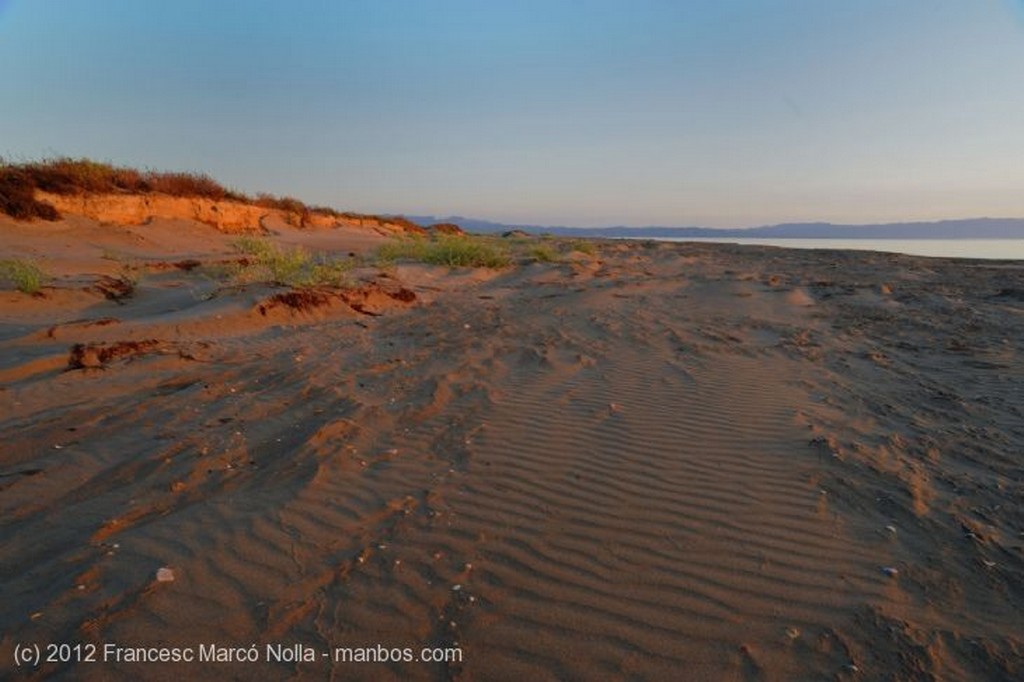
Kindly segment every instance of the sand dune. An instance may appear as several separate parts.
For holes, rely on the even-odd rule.
[[[304,644],[323,652],[338,646],[459,647],[461,663],[50,663],[20,679],[698,679],[731,680],[860,679],[1019,679],[1024,673],[1024,509],[1022,348],[1024,272],[1019,263],[973,263],[864,253],[814,252],[720,245],[602,243],[595,254],[489,271],[402,265],[387,273],[368,271],[348,294],[327,293],[308,307],[272,301],[286,291],[257,285],[225,290],[173,262],[229,258],[229,241],[210,227],[189,222],[192,238],[174,241],[181,224],[170,221],[108,231],[82,218],[50,227],[2,224],[5,251],[48,258],[64,279],[42,299],[1,292],[0,567],[5,605],[0,622],[0,665],[8,667],[19,642],[83,642],[162,646]],[[99,277],[115,273],[101,255],[114,244],[150,264],[133,298],[113,301],[94,288]],[[364,254],[382,239],[357,229],[299,231],[279,225],[277,241]],[[174,581],[156,581],[160,568],[170,568]]]

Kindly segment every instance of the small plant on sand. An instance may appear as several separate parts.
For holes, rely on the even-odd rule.
[[[243,283],[266,281],[283,286],[300,287],[325,286],[342,287],[348,285],[348,274],[355,264],[353,259],[337,261],[323,256],[315,257],[301,247],[284,249],[264,239],[253,237],[242,237],[234,242],[234,247],[249,258],[226,273]]]
[[[18,259],[0,261],[0,279],[10,280],[22,293],[33,294],[38,293],[43,284],[48,278],[44,271],[35,264],[29,261]]]
[[[119,304],[123,304],[124,300],[134,296],[141,278],[141,269],[137,266],[124,264],[116,276],[102,276],[93,287],[107,298]]]
[[[125,299],[133,297],[145,271],[145,267],[129,254],[118,250],[103,248],[101,255],[102,259],[111,261],[121,264],[118,273],[112,276],[103,276],[94,287],[108,299],[120,303]]]
[[[134,261],[123,261],[117,277],[117,278],[126,284],[133,292],[138,286],[142,278],[144,271],[144,266],[140,265]]]
[[[510,264],[510,257],[503,245],[490,238],[477,236],[441,234],[429,239],[413,237],[398,240],[382,245],[378,251],[378,261],[385,263],[393,262],[397,260],[410,260],[451,267],[475,267],[500,268]]]

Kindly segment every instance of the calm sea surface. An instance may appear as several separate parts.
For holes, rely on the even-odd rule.
[[[906,240],[896,239],[808,239],[704,238],[698,239],[670,238],[663,241],[726,243],[758,245],[808,249],[841,249],[882,251],[924,256],[987,259],[1013,259],[1024,260],[1024,239],[982,239],[978,240],[964,239],[953,240],[935,239]]]

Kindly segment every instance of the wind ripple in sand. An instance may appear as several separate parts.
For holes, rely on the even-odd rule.
[[[491,412],[474,461],[475,481],[452,504],[460,526],[486,539],[476,551],[481,558],[473,584],[494,617],[481,639],[492,674],[531,657],[510,657],[504,642],[535,642],[539,661],[570,655],[583,676],[671,675],[671,671],[719,675],[737,673],[744,664],[744,652],[777,670],[799,671],[809,665],[838,671],[849,661],[840,645],[828,642],[837,609],[848,609],[876,589],[872,568],[837,531],[835,519],[821,511],[820,491],[801,476],[801,434],[793,423],[793,392],[780,381],[781,369],[765,371],[762,363],[734,359],[691,369],[693,380],[674,380],[657,353],[621,347],[612,364],[562,379],[558,373],[520,375],[506,391],[508,398]],[[798,643],[784,635],[788,627],[803,632]]]

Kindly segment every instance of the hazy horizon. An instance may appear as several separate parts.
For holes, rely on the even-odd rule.
[[[135,3],[127,0],[69,0],[59,3],[0,0],[0,58],[10,67],[0,92],[0,156],[16,159],[58,155],[83,156],[132,166],[205,172],[244,192],[267,191],[348,210],[473,218],[531,225],[748,227],[792,222],[879,223],[1024,216],[1024,89],[1024,4],[1019,0],[866,0],[856,3],[815,0],[694,0],[690,2],[524,2],[513,5],[468,2],[222,2]]]
[[[716,229],[725,231],[748,230],[786,225],[817,225],[837,227],[870,227],[956,223],[972,223],[986,221],[1012,221],[1024,223],[1024,216],[965,216],[928,220],[886,221],[866,223],[845,223],[817,220],[787,221],[768,223],[746,224],[731,226],[716,226],[692,224],[669,225],[665,224],[616,224],[608,223],[584,225],[580,224],[549,224],[521,222],[506,222],[491,220],[486,217],[455,214],[434,215],[393,212],[383,212],[382,215],[398,215],[415,220],[420,219],[430,222],[453,220],[491,223],[497,226],[514,227],[547,227],[565,229],[595,230],[604,229],[634,229],[638,230],[655,229]]]

